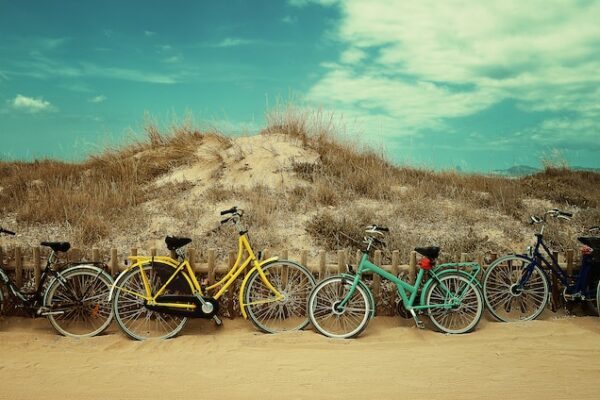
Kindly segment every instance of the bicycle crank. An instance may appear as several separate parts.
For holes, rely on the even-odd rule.
[[[219,302],[211,297],[201,297],[193,295],[163,295],[156,298],[156,303],[152,304],[145,303],[145,307],[149,310],[167,314],[187,317],[192,318],[197,318],[212,319],[218,313],[219,307]]]

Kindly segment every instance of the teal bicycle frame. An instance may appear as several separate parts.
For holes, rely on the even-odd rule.
[[[481,269],[480,264],[468,262],[462,263],[449,263],[441,264],[429,270],[431,276],[424,285],[418,305],[414,305],[420,288],[424,278],[426,270],[419,268],[414,285],[410,284],[372,263],[368,259],[368,252],[364,252],[361,259],[351,287],[344,299],[337,307],[343,309],[354,293],[361,279],[363,273],[370,271],[396,284],[399,295],[403,302],[404,306],[407,310],[421,310],[429,308],[443,308],[448,309],[461,304],[469,286],[467,284],[457,297],[438,279],[446,273],[458,273],[468,278],[470,283],[474,283],[480,288],[480,284],[476,278]],[[446,293],[447,297],[445,303],[433,305],[424,305],[424,297],[428,287],[436,281],[440,282],[440,286]],[[467,273],[463,268],[467,268],[471,270]]]

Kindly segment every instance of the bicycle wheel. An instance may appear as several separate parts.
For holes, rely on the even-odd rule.
[[[596,297],[596,305],[598,312],[599,316],[600,314],[600,280],[598,283]]]
[[[113,284],[113,279],[105,272],[95,267],[75,266],[68,269],[52,282],[45,292],[44,299],[44,306],[48,308],[49,313],[47,317],[51,324],[61,335],[73,337],[91,337],[102,333],[110,324],[113,318],[113,314],[109,299],[110,290]]]
[[[161,288],[168,278],[169,274],[163,274],[159,269],[155,268],[149,263],[139,268],[134,268],[126,272],[124,276],[117,281],[113,296],[113,308],[117,324],[122,331],[131,338],[137,340],[143,340],[151,338],[167,339],[177,335],[183,328],[187,321],[186,317],[178,316],[147,309],[145,305],[146,290],[143,283],[142,272],[146,277],[150,286],[151,293],[155,293]],[[174,288],[167,288],[163,294],[191,294],[191,289],[186,293],[182,293]]]
[[[498,260],[487,269],[483,282],[483,294],[488,309],[493,316],[502,322],[510,322],[522,320],[531,320],[537,318],[543,311],[548,301],[549,285],[545,273],[536,265],[532,267],[530,259],[520,256],[515,255],[504,257]],[[521,279],[525,273],[530,275],[520,288]]]
[[[466,277],[460,274],[454,273],[449,273],[443,275],[428,288],[425,297],[426,305],[432,306],[448,304],[454,296],[463,296],[462,301],[458,304],[450,308],[437,307],[433,308],[428,308],[428,315],[433,324],[441,331],[452,334],[460,334],[470,332],[476,327],[480,320],[484,310],[483,297],[478,287]]]
[[[359,335],[366,327],[370,321],[371,307],[369,295],[361,285],[358,285],[343,310],[339,310],[336,306],[346,297],[353,283],[350,279],[338,276],[334,276],[326,279],[319,283],[313,290],[310,295],[308,303],[308,311],[311,322],[320,334],[333,338],[351,338]]]
[[[308,297],[315,284],[315,280],[310,271],[303,266],[286,260],[278,260],[261,267],[270,283],[285,297],[277,302],[273,293],[262,280],[257,270],[252,273],[245,288],[244,299],[247,315],[254,325],[263,332],[270,333],[303,329],[309,322],[306,310]]]

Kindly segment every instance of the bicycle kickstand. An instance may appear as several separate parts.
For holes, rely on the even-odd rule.
[[[217,326],[221,326],[222,324],[222,320],[216,315],[215,314],[212,318],[216,324]]]
[[[414,310],[412,308],[409,310],[416,324],[416,326],[420,329],[424,329],[425,327],[424,323],[419,319]]]

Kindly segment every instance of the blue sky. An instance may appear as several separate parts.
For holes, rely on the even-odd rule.
[[[576,166],[600,168],[600,23],[600,1],[383,1],[336,0],[244,1],[144,1],[62,2],[0,0],[0,157],[14,159],[53,157],[77,160],[109,143],[117,143],[141,131],[146,113],[167,124],[189,112],[200,126],[216,126],[230,133],[254,133],[264,126],[264,111],[279,98],[286,99],[291,95],[303,106],[319,107],[342,118],[349,133],[386,151],[391,160],[420,166],[483,171],[523,164],[538,166],[542,157],[559,157]]]

